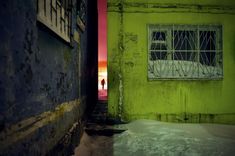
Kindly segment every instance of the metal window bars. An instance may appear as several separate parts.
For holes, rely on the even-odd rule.
[[[37,0],[37,17],[38,21],[39,21],[49,28],[59,36],[67,42],[70,42],[71,28],[71,22],[72,4],[72,0]]]
[[[78,0],[77,3],[77,14],[80,18],[84,25],[85,23],[86,25],[86,5],[85,0]]]
[[[218,25],[149,25],[149,29],[148,68],[148,78],[151,79],[218,79],[223,78],[223,69],[222,46],[222,26]]]

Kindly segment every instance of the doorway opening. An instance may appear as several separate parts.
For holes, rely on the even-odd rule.
[[[106,101],[107,99],[108,82],[107,75],[107,0],[98,0],[98,100]]]

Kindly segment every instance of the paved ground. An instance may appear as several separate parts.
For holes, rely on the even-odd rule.
[[[104,90],[100,89],[102,90],[98,90],[98,96],[99,100],[104,100],[102,101],[107,100],[107,89],[102,89]]]
[[[125,132],[111,136],[93,135],[89,136],[86,132],[83,136],[80,145],[75,150],[75,155],[78,156],[163,156],[179,156],[230,156],[235,155],[235,126],[224,125],[214,124],[183,124],[169,123],[159,122],[151,120],[139,120],[128,124],[122,125],[117,125],[113,128],[127,129]]]

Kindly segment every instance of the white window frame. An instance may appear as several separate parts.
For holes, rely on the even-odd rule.
[[[223,62],[222,27],[221,25],[173,25],[175,24],[167,25],[161,25],[148,25],[148,80],[161,79],[174,79],[178,80],[182,79],[186,80],[197,79],[223,79]],[[191,50],[195,57],[193,61],[187,60],[174,60],[175,47],[174,44],[174,31],[194,31],[196,36],[195,37],[195,49]],[[209,53],[215,52],[214,60],[216,60],[216,64],[212,65],[204,63],[200,63],[200,57],[203,62],[203,51],[200,46],[201,46],[200,39],[201,36],[198,34],[202,31],[215,31],[215,50],[208,50]],[[151,56],[153,53],[157,54],[157,53],[161,55],[163,50],[155,49],[151,49],[152,43],[159,41],[153,41],[152,34],[154,32],[166,32],[165,36],[167,45],[166,55],[164,59],[155,57],[155,59]],[[206,54],[204,49],[204,55],[209,55]],[[178,52],[184,50],[178,50]],[[185,50],[186,52],[190,50]],[[211,60],[207,62],[211,62]]]

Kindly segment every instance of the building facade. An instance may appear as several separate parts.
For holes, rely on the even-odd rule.
[[[235,91],[235,72],[234,68],[235,62],[234,56],[235,46],[235,30],[234,26],[235,10],[235,4],[233,0],[219,1],[206,0],[186,1],[188,0],[178,1],[168,0],[164,1],[154,0],[108,0],[108,76],[109,82],[108,95],[108,100],[109,116],[127,121],[137,119],[154,119],[162,121],[179,122],[199,122],[222,123],[235,124],[235,98],[233,94]]]
[[[97,99],[97,38],[97,5],[95,1],[89,0],[28,0],[22,1],[18,0],[0,1],[0,50],[0,138],[0,155],[32,155],[70,155],[79,141],[80,135],[82,131],[84,113]]]

